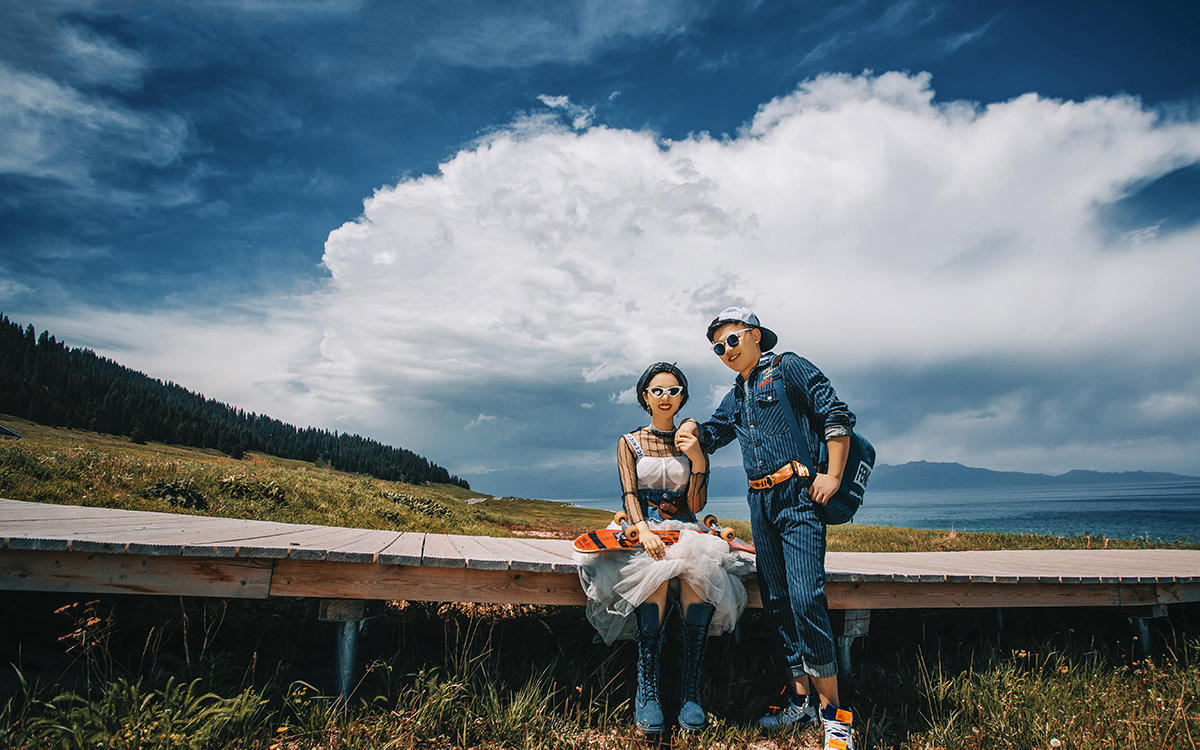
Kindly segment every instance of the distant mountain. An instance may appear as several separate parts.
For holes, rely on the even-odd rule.
[[[870,489],[957,489],[1068,486],[1112,484],[1186,482],[1200,481],[1200,477],[1161,472],[1128,471],[1124,472],[1102,472],[1083,470],[1073,470],[1059,475],[1006,471],[996,471],[953,463],[916,461],[900,465],[881,464],[875,468],[870,481]]]

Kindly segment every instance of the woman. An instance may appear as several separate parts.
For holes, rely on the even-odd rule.
[[[637,727],[646,733],[662,733],[665,723],[658,697],[660,659],[669,592],[677,592],[682,624],[683,652],[679,725],[686,730],[699,730],[707,720],[700,701],[701,664],[708,632],[732,632],[746,603],[745,589],[738,576],[752,572],[752,564],[729,551],[728,544],[712,534],[681,533],[678,542],[668,548],[652,529],[679,529],[707,531],[695,521],[707,500],[708,461],[694,435],[676,433],[675,417],[688,398],[686,377],[675,365],[659,361],[646,369],[636,385],[638,403],[651,417],[651,423],[619,438],[617,455],[625,515],[639,533],[643,551],[614,551],[576,556],[583,588],[588,597],[587,617],[607,645],[619,638],[636,638],[639,648],[635,710]]]

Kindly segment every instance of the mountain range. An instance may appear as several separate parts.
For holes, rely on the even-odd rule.
[[[1051,474],[993,470],[966,466],[958,463],[916,461],[898,465],[881,464],[874,469],[869,485],[871,489],[962,489],[1098,485],[1109,484],[1192,482],[1200,481],[1200,477],[1161,472],[1132,471],[1104,472],[1077,469],[1056,475]]]

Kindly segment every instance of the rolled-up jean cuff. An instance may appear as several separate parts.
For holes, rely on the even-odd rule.
[[[841,425],[830,425],[825,427],[825,441],[840,437],[849,436],[853,433],[852,428]]]
[[[838,674],[838,667],[836,662],[819,665],[804,664],[798,665],[790,665],[791,677],[798,678],[809,676],[820,678],[836,677]]]

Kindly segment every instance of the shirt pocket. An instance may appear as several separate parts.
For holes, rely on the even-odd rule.
[[[790,428],[784,411],[788,406],[779,400],[774,390],[757,392],[755,396],[755,402],[757,413],[758,426],[765,434],[780,435],[787,434]]]

